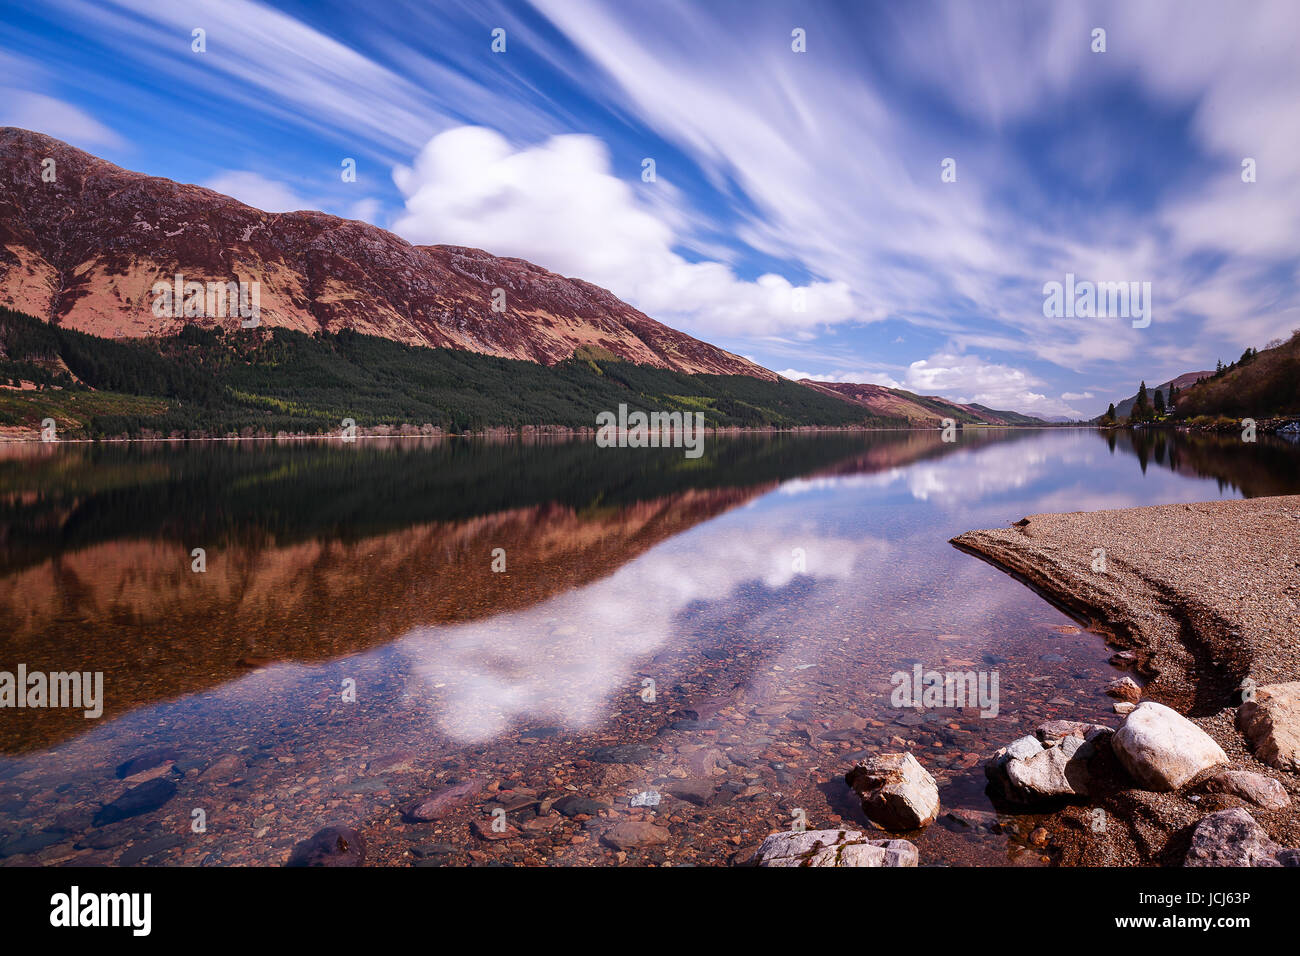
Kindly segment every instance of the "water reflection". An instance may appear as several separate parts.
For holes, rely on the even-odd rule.
[[[536,792],[581,793],[630,814],[630,795],[703,779],[708,797],[699,803],[663,798],[673,857],[712,864],[803,808],[813,824],[863,821],[837,778],[854,754],[906,745],[936,774],[945,805],[987,811],[980,760],[1043,717],[1109,718],[1109,702],[1100,692],[1107,651],[1022,586],[945,544],[951,535],[1037,513],[1298,490],[1294,454],[1178,435],[1151,436],[1059,430],[965,433],[957,444],[942,444],[937,432],[716,440],[700,463],[654,452],[608,454],[581,443],[169,446],[24,450],[0,463],[2,667],[104,669],[111,718],[93,724],[58,712],[5,712],[0,765],[0,855],[7,862],[275,862],[329,816],[363,826],[379,861],[409,861],[408,848],[435,833],[453,860],[608,862],[607,850],[564,817],[511,809],[523,842],[483,843],[467,829],[482,800],[432,828],[401,822],[395,808],[441,784],[466,779]],[[889,706],[890,674],[918,662],[936,668],[998,667],[1003,698],[996,721],[965,711],[901,714]],[[159,748],[174,752],[159,769],[185,796],[146,815],[96,827],[94,813],[128,787],[113,771],[121,762]],[[934,826],[918,839],[924,860],[960,863],[1042,862],[1017,834],[957,834]],[[188,807],[211,807],[212,828],[202,840],[188,834]],[[207,544],[207,574],[190,572],[189,548]],[[508,572],[491,572],[491,551],[505,548]],[[599,755],[607,747],[634,748],[612,765]],[[340,699],[344,680],[358,687],[355,705]]]

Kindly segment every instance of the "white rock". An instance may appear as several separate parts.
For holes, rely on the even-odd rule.
[[[923,827],[934,821],[938,815],[940,803],[936,781],[910,753],[892,753],[872,756],[858,762],[845,776],[846,781],[861,797],[863,811],[871,820],[887,830],[904,831]]]
[[[1227,755],[1217,743],[1191,721],[1164,705],[1149,701],[1139,704],[1113,736],[1112,747],[1121,764],[1143,789],[1158,791],[1176,790],[1201,772],[1214,766],[1228,763]]]
[[[905,840],[870,840],[861,831],[843,830],[819,830],[799,832],[789,831],[774,833],[766,838],[755,855],[755,860],[760,867],[917,867],[919,858],[916,846]]]

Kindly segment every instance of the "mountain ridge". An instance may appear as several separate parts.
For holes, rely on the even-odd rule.
[[[127,170],[40,133],[5,126],[0,137],[0,304],[76,330],[111,338],[135,338],[175,334],[186,324],[237,326],[240,319],[160,317],[152,309],[151,288],[179,274],[192,281],[242,281],[259,283],[261,323],[307,333],[349,330],[412,345],[463,350],[554,365],[585,349],[601,349],[624,361],[693,374],[742,374],[774,382],[779,376],[753,362],[657,322],[597,285],[557,275],[527,261],[454,245],[417,246],[379,227],[314,211],[267,213],[209,189]],[[493,292],[504,289],[506,312],[493,311]],[[41,178],[46,160],[54,160],[52,183]]]
[[[917,424],[934,425],[949,417],[963,424],[1009,425],[1014,424],[1044,424],[1043,419],[1012,411],[995,410],[979,404],[962,404],[936,396],[923,396],[900,389],[868,383],[823,382],[805,378],[798,383],[826,394],[830,394],[864,407],[879,415],[902,418]]]

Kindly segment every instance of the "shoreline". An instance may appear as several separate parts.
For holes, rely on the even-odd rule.
[[[1300,777],[1261,760],[1237,723],[1243,681],[1262,687],[1300,680],[1300,610],[1300,495],[1102,511],[1032,515],[1008,528],[966,532],[950,543],[1015,577],[1127,655],[1112,659],[1143,682],[1140,700],[1163,704],[1183,715],[1212,738],[1229,757],[1229,767],[1277,780],[1291,796],[1292,807],[1268,810],[1231,797],[1205,793],[1206,771],[1174,791],[1158,793],[1140,789],[1115,765],[1104,768],[1097,791],[1083,804],[1057,811],[1055,828],[1063,865],[1175,865],[1181,862],[1193,827],[1210,808],[1244,807],[1280,845],[1296,846],[1300,838]],[[1087,826],[1089,810],[1098,806],[1121,825],[1099,834]]]
[[[87,437],[59,438],[50,441],[42,440],[39,429],[0,429],[0,445],[116,444],[188,442],[293,441],[344,441],[340,432],[258,434],[254,435],[114,437],[92,438]],[[467,432],[448,432],[436,427],[427,431],[415,426],[384,426],[358,431],[352,440],[370,439],[570,438],[591,438],[598,433],[597,427],[539,426],[500,427]],[[852,426],[810,426],[774,427],[704,427],[704,434],[718,436],[796,434],[896,432],[900,433],[942,431],[942,425],[907,427]],[[1084,428],[1093,429],[1097,426],[1045,423],[1041,425],[965,425],[961,427],[977,430],[1030,430]]]

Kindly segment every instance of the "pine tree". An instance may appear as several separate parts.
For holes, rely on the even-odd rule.
[[[1108,424],[1114,424],[1117,419],[1117,411],[1113,402],[1109,404],[1107,411],[1103,417],[1103,423]]]
[[[1158,388],[1154,394],[1154,413],[1157,418],[1164,417],[1166,410],[1165,401],[1161,392]]]
[[[1142,381],[1134,404],[1131,410],[1129,418],[1129,423],[1140,423],[1150,420],[1152,412],[1145,381]]]

